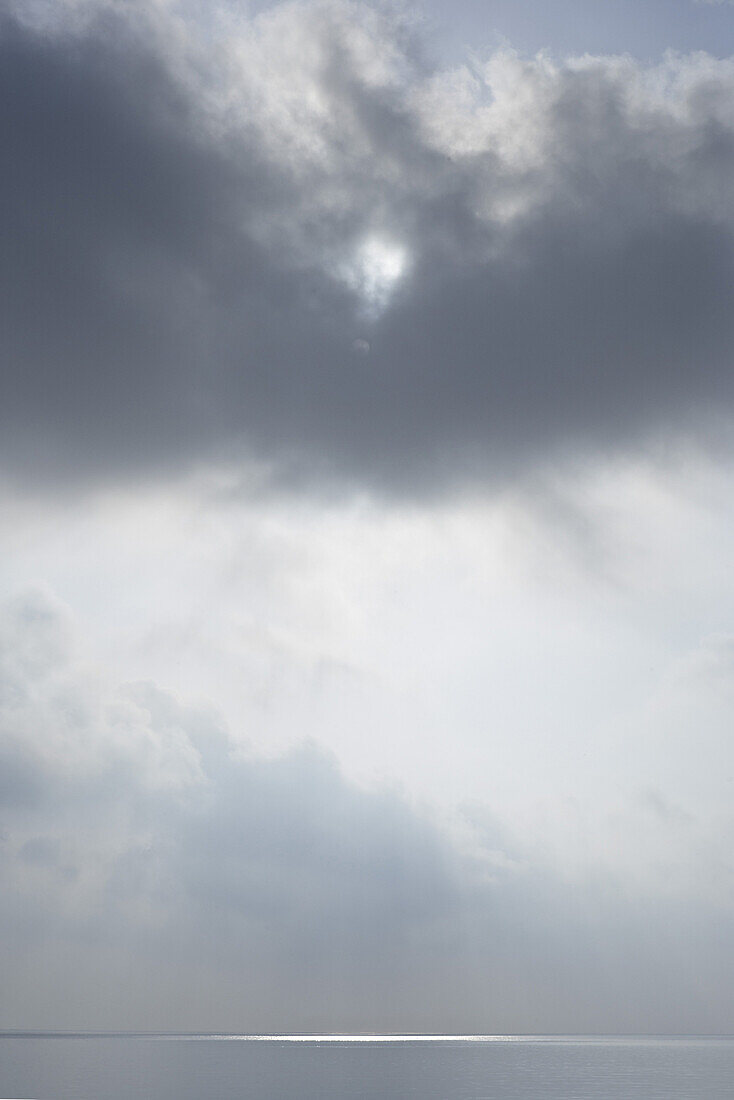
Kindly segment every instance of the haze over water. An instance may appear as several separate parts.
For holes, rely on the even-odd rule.
[[[5,1033],[0,1040],[0,1092],[5,1096],[63,1100],[130,1100],[134,1097],[177,1100],[434,1100],[612,1100],[640,1097],[651,1100],[728,1100],[734,1078],[734,1039],[725,1038],[678,1038],[470,1036],[318,1036],[137,1035],[78,1036]]]

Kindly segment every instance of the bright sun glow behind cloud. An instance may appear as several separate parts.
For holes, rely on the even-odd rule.
[[[343,276],[348,285],[362,297],[369,312],[378,312],[385,308],[397,283],[405,273],[408,265],[408,256],[405,248],[390,238],[380,235],[372,235],[362,241],[351,264],[344,271]]]

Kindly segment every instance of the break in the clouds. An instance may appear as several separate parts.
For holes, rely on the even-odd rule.
[[[414,26],[390,11],[345,3],[283,4],[252,18],[217,8],[204,21],[171,5],[25,5],[0,28],[2,179],[2,459],[11,477],[47,483],[118,479],[209,462],[248,460],[274,479],[340,480],[400,492],[470,479],[502,479],[515,470],[565,453],[606,452],[670,434],[699,435],[726,421],[731,403],[734,66],[704,55],[670,56],[650,68],[627,58],[523,58],[506,49],[446,72],[431,62]]]

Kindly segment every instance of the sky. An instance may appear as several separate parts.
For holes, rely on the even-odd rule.
[[[0,17],[0,223],[0,980],[0,1028],[261,1032],[734,1033],[734,814],[733,375],[734,308],[734,6],[685,0],[365,4],[341,0],[213,5],[184,0],[9,2]]]
[[[630,0],[564,0],[543,4],[530,0],[464,0],[448,9],[443,0],[429,0],[422,9],[428,25],[446,50],[450,50],[456,61],[469,50],[480,53],[504,43],[531,54],[545,49],[557,54],[628,54],[648,63],[655,63],[666,50],[682,52],[704,51],[723,59],[734,51],[734,34],[728,0],[644,0],[643,4]]]

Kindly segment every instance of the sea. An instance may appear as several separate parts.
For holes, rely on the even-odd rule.
[[[731,1100],[734,1095],[734,1038],[710,1037],[535,1036],[298,1036],[0,1033],[0,1097],[27,1100],[414,1100],[686,1100]]]

